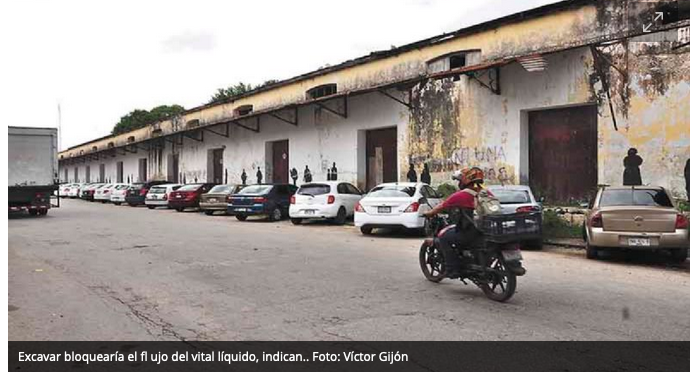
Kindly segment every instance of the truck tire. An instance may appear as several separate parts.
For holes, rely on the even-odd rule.
[[[48,209],[43,209],[38,211],[39,215],[44,216],[48,214]]]
[[[38,214],[38,210],[33,209],[29,209],[29,211],[28,211],[31,216],[37,216]]]

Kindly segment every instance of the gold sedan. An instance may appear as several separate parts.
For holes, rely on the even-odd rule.
[[[586,242],[586,254],[589,259],[597,259],[599,250],[610,249],[653,250],[668,250],[671,254],[673,260],[677,262],[683,262],[687,259],[690,242],[688,235],[688,217],[682,213],[668,193],[664,188],[651,186],[634,186],[612,187],[605,186],[599,189],[597,195],[589,206],[584,223],[584,238]]]

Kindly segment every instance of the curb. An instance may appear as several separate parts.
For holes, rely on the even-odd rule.
[[[561,247],[572,248],[581,249],[585,249],[585,244],[583,243],[571,243],[559,241],[548,240],[544,240],[544,244],[547,245],[557,246]]]

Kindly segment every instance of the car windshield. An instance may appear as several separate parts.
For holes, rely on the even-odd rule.
[[[251,186],[248,186],[241,190],[238,194],[241,195],[261,195],[268,194],[271,190],[273,186],[269,185],[255,185]]]
[[[158,194],[165,193],[166,189],[167,188],[161,187],[154,187],[150,189],[149,193],[156,194]]]
[[[325,184],[309,184],[301,186],[297,192],[297,194],[302,195],[314,196],[326,194],[330,193],[330,186]]]
[[[524,190],[492,190],[491,191],[501,204],[522,204],[531,202],[528,192]]]
[[[129,189],[132,190],[137,190],[141,189],[144,185],[145,184],[137,183],[129,186]]]
[[[185,185],[176,190],[180,191],[195,191],[199,189],[199,188],[203,186],[200,184],[192,184],[188,185]]]
[[[232,187],[229,185],[216,185],[208,192],[211,193],[228,193],[230,192]]]
[[[367,196],[372,197],[411,197],[415,194],[416,190],[416,186],[387,185],[382,185],[376,187],[371,190]]]
[[[657,189],[622,189],[618,190],[603,190],[599,204],[601,207],[614,206],[645,206],[668,207],[673,207],[673,204],[665,191]]]

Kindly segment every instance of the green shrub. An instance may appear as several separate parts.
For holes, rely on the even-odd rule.
[[[581,237],[582,235],[581,225],[569,223],[556,212],[552,210],[545,210],[543,213],[543,233],[545,237],[564,238],[574,238]]]
[[[690,212],[690,201],[683,200],[679,200],[678,202],[678,206],[681,212],[686,213],[686,212]]]
[[[458,190],[458,188],[454,185],[448,183],[444,183],[440,185],[437,188],[438,193],[445,199],[446,198]]]

